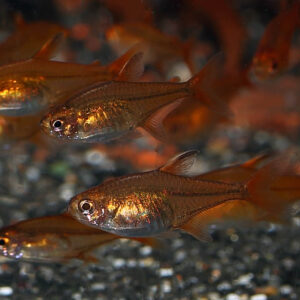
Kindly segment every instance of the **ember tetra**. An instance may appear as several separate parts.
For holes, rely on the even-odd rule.
[[[262,219],[275,220],[281,217],[286,207],[294,201],[300,199],[300,178],[295,169],[293,159],[288,156],[280,156],[256,171],[255,166],[260,160],[255,161],[242,166],[226,169],[192,177],[187,176],[196,154],[192,151],[185,153],[175,158],[159,169],[149,172],[121,177],[111,180],[78,195],[71,200],[68,211],[82,223],[113,233],[124,236],[155,236],[176,229],[184,230],[199,239],[208,239],[204,231],[207,224],[221,221],[225,219],[249,219],[253,221]],[[235,173],[239,174],[240,179],[236,179]]]

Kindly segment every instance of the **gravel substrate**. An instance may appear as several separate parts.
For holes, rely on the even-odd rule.
[[[256,300],[277,300],[300,299],[300,238],[300,217],[294,216],[286,226],[262,223],[247,227],[237,224],[227,224],[214,226],[210,228],[214,241],[210,243],[201,242],[186,234],[180,234],[178,238],[169,238],[162,249],[155,249],[133,241],[122,239],[102,247],[96,251],[99,264],[83,264],[78,261],[72,261],[66,264],[13,261],[0,256],[0,299],[62,299],[66,300],[139,299]],[[116,160],[92,145],[64,145],[52,144],[47,147],[24,142],[11,145],[0,144],[0,227],[5,226],[24,219],[61,213],[72,196],[96,184],[111,176],[117,176],[138,171],[125,160]],[[178,152],[194,148],[201,152],[199,168],[204,172],[233,163],[242,162],[260,153],[268,151],[280,152],[296,144],[285,137],[260,131],[254,131],[228,126],[220,126],[209,134],[209,138],[193,145],[179,148]],[[78,23],[89,24],[93,31],[91,35],[97,47],[97,37],[101,36],[103,42],[105,22],[112,22],[112,17],[99,1],[89,1],[82,11],[72,11],[68,14],[57,9],[59,1],[27,1],[6,1],[0,2],[0,14],[3,20],[3,27],[12,25],[10,20],[15,11],[21,11],[26,19],[33,20],[44,19],[61,23],[68,28]],[[240,9],[245,5],[244,14],[253,39],[258,40],[266,23],[275,15],[270,1],[244,1]],[[70,44],[74,52],[70,57],[79,62],[88,63],[99,58],[104,65],[115,57],[105,42],[98,50],[92,51],[87,49],[87,44],[73,40]],[[161,17],[167,13],[172,19],[180,10],[180,1],[169,10],[171,1],[161,1],[164,5],[159,6],[159,1],[152,1],[159,14],[155,16],[159,24],[167,24],[171,19]],[[201,37],[206,37],[213,32],[201,29]],[[250,45],[248,51],[254,49],[254,45]],[[176,32],[176,26],[169,27]],[[6,32],[0,32],[1,39]],[[210,39],[215,43],[215,36]]]
[[[96,253],[100,263],[87,265],[76,261],[67,264],[15,262],[1,258],[0,273],[0,299],[100,299],[224,299],[228,300],[243,299],[259,300],[268,299],[299,299],[300,291],[299,259],[300,243],[298,238],[300,222],[300,218],[293,217],[290,225],[284,227],[270,224],[258,224],[249,228],[236,224],[219,225],[210,229],[214,239],[213,243],[204,243],[184,234],[177,238],[169,238],[164,249],[155,249],[129,240],[120,240],[99,249]],[[54,151],[46,151],[31,145],[21,144],[1,150],[0,171],[0,218],[0,223],[6,225],[21,219],[58,213],[65,209],[68,199],[76,193],[100,182],[108,176],[134,172],[130,165],[118,169],[119,162],[114,162],[105,154],[90,146],[82,147],[72,146]],[[225,130],[217,130],[205,146],[200,149],[201,154],[200,158],[205,164],[206,169],[216,168],[234,161],[244,160],[261,150],[280,150],[290,145],[284,137],[264,134],[265,140],[260,139],[261,132],[253,133],[234,128]],[[227,145],[224,149],[216,147],[221,137],[227,140]]]

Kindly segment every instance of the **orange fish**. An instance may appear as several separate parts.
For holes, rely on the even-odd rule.
[[[43,111],[55,103],[57,103],[64,97],[71,94],[88,85],[97,82],[110,80],[114,79],[119,80],[129,80],[138,78],[143,70],[143,65],[138,61],[139,55],[136,51],[135,46],[109,66],[101,66],[98,64],[84,65],[73,63],[68,63],[41,59],[41,55],[45,54],[45,49],[42,49],[42,54],[38,53],[34,58],[0,67],[0,114],[8,116],[18,116],[31,115]]]
[[[107,31],[106,36],[109,42],[118,54],[121,52],[135,44],[138,43],[143,47],[144,57],[145,63],[154,63],[161,64],[161,62],[176,60],[184,60],[193,75],[195,72],[195,67],[191,56],[192,42],[190,41],[184,43],[174,36],[169,36],[159,31],[159,30],[148,24],[140,22],[127,22],[129,23],[116,24]]]
[[[26,24],[22,21],[19,21],[19,25],[17,26],[17,30],[3,42],[0,45],[0,65],[8,64],[19,61],[28,59],[32,57],[50,40],[57,36],[61,37],[67,35],[67,30],[59,25],[46,22],[42,21]],[[52,43],[51,48],[47,50],[52,54],[59,44],[59,40],[57,40],[56,43]]]
[[[182,144],[191,143],[197,143],[201,139],[208,137],[212,129],[218,125],[231,119],[228,116],[222,115],[197,101],[193,101],[190,99],[186,102],[184,102],[169,114],[162,123],[167,136],[171,141]],[[223,102],[229,104],[235,95],[246,88],[251,86],[248,79],[247,70],[236,70],[236,72],[228,74],[226,67],[226,59],[225,61],[222,53],[221,53],[215,56],[216,67],[210,74],[206,74],[207,80],[208,82],[204,84],[206,88],[207,94],[219,99],[222,99]]]
[[[69,204],[68,212],[82,223],[105,231],[123,236],[134,237],[141,237],[161,235],[177,229],[182,230],[201,240],[209,240],[210,238],[205,231],[206,224],[215,223],[226,219],[249,219],[253,221],[264,219],[279,219],[283,217],[288,206],[300,198],[300,177],[295,167],[299,162],[299,153],[289,153],[278,157],[257,170],[244,175],[236,181],[227,178],[235,173],[234,169],[229,172],[222,169],[219,175],[217,169],[214,174],[191,176],[190,172],[198,152],[190,151],[175,157],[164,166],[155,171],[124,176],[119,178],[109,180],[72,198]],[[250,163],[250,168],[256,168],[256,163]],[[241,173],[239,165],[238,173]]]
[[[233,73],[239,70],[246,40],[247,38],[247,33],[241,18],[231,5],[231,1],[225,0],[188,0],[187,3],[191,13],[185,14],[189,17],[192,13],[192,17],[196,13],[197,22],[200,22],[197,20],[207,19],[215,30],[221,43],[222,51],[224,52],[226,60],[225,65],[225,71],[228,73]],[[199,18],[199,12],[201,15]]]
[[[43,217],[26,220],[4,228],[0,229],[0,255],[10,258],[25,261],[52,262],[65,262],[72,259],[79,259],[88,262],[96,262],[99,260],[89,253],[98,247],[111,242],[121,237],[83,225],[71,217],[66,214],[61,215]],[[159,242],[154,239],[135,239],[153,246],[159,246]]]
[[[299,23],[299,2],[295,1],[291,7],[287,10],[282,12],[269,23],[261,39],[252,61],[252,69],[256,77],[260,79],[265,79],[277,75],[283,71],[288,67],[289,59],[289,53],[293,35]]]
[[[299,78],[292,76],[284,76],[268,82],[265,82],[236,96],[231,102],[230,107],[234,115],[232,121],[235,125],[244,127],[282,134],[296,140],[299,138],[300,120],[300,93]]]
[[[168,113],[174,109],[183,99],[194,98],[200,102],[209,106],[223,113],[227,112],[226,107],[211,97],[206,96],[206,86],[203,86],[203,82],[210,81],[204,77],[211,73],[211,69],[215,70],[216,66],[214,57],[200,72],[189,80],[181,83],[171,82],[133,82],[111,81],[97,84],[82,91],[65,102],[63,105],[54,107],[44,118],[41,123],[42,129],[49,135],[59,139],[70,140],[75,140],[83,142],[107,142],[125,135],[132,133],[136,128],[141,127],[158,139],[165,139],[164,131],[162,127],[162,121]]]

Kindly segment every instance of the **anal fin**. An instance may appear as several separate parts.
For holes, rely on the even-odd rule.
[[[262,217],[261,211],[256,209],[257,208],[248,201],[244,200],[230,200],[226,202],[218,205],[206,210],[199,213],[193,217],[185,224],[180,228],[190,234],[196,238],[200,240],[211,241],[212,239],[207,232],[207,227],[212,224],[216,224],[231,221],[240,221],[250,223],[257,221]]]

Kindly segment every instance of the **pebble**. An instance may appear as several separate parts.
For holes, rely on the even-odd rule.
[[[250,300],[267,300],[267,296],[263,294],[255,294],[257,295],[252,295],[250,298]]]
[[[240,300],[241,299],[239,295],[231,293],[232,294],[228,294],[225,299],[228,300]]]
[[[175,271],[171,268],[161,268],[159,271],[159,276],[162,277],[168,277],[173,276],[174,272]]]
[[[0,296],[9,296],[13,294],[13,289],[11,287],[7,286],[4,286],[0,287]]]

